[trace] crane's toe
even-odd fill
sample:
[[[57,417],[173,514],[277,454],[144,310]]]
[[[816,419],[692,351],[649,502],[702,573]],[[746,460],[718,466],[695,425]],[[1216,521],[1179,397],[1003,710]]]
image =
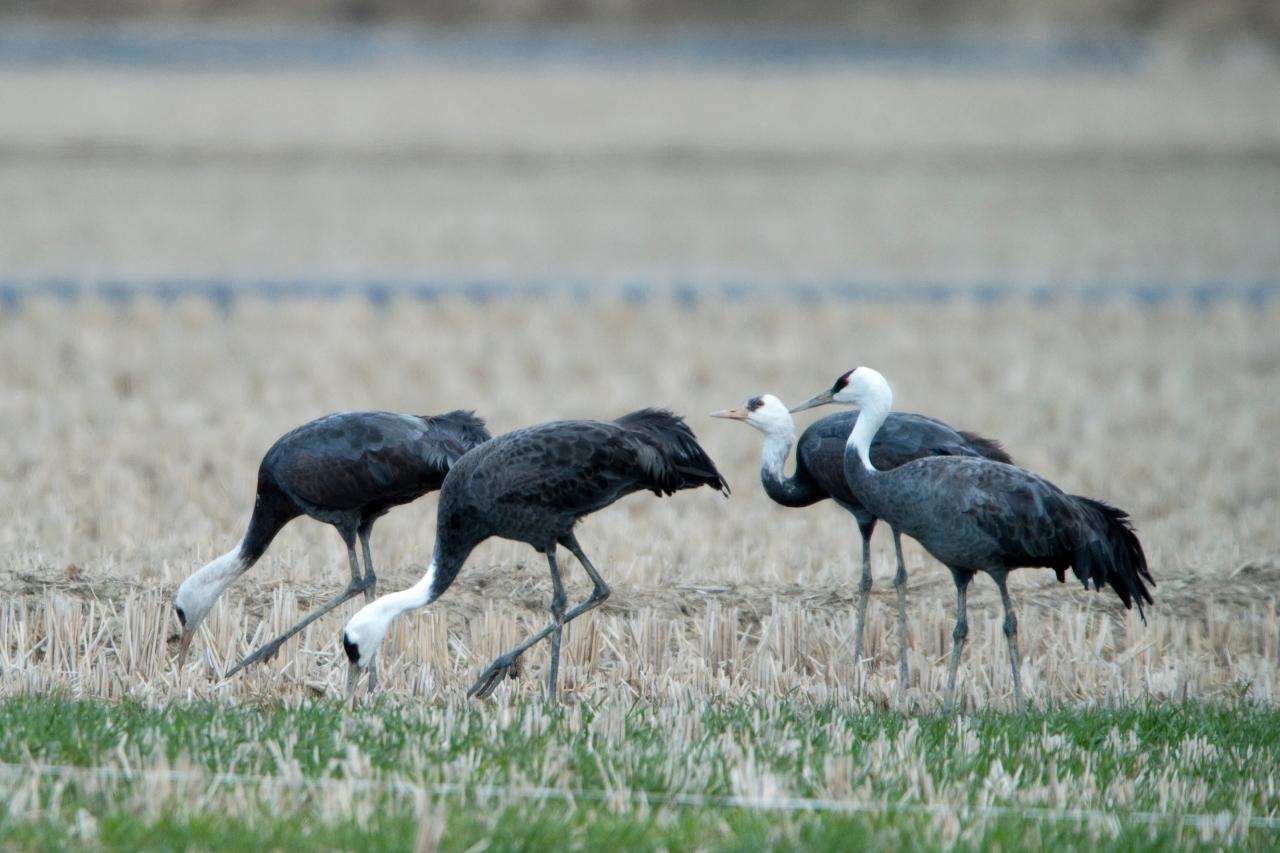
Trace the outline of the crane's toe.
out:
[[[510,655],[503,655],[493,661],[468,691],[467,698],[475,698],[484,699],[489,697],[501,682],[504,676],[511,678],[517,678],[519,674],[518,657]]]
[[[274,641],[263,646],[243,659],[234,667],[228,671],[225,677],[229,678],[234,675],[239,671],[254,663],[265,663],[275,656],[283,642]]]

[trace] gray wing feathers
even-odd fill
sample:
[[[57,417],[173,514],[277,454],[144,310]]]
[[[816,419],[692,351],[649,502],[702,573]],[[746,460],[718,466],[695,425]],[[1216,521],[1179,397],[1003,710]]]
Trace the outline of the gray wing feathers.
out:
[[[456,412],[434,418],[379,411],[356,411],[331,414],[302,425],[281,437],[264,456],[260,471],[296,499],[315,509],[350,510],[371,505],[394,505],[439,487],[452,464],[476,442],[477,430],[485,435],[483,422],[470,413]]]
[[[923,544],[947,563],[974,569],[992,568],[1045,567],[1054,569],[1061,581],[1069,567],[1086,587],[1110,585],[1127,608],[1135,603],[1144,619],[1143,604],[1153,601],[1146,584],[1154,585],[1141,547],[1125,512],[1101,502],[1068,494],[1041,477],[1011,465],[977,459],[944,457],[924,460],[902,469],[893,510],[907,522],[903,529],[920,526]],[[938,513],[947,512],[951,520],[939,524]],[[964,564],[961,555],[967,553],[969,565]]]

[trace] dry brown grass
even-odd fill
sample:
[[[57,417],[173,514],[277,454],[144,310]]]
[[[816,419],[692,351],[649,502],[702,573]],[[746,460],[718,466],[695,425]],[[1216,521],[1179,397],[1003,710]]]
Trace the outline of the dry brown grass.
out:
[[[1027,690],[1035,703],[1124,701],[1139,695],[1208,697],[1247,690],[1262,702],[1280,699],[1280,462],[1270,446],[1280,431],[1278,310],[936,309],[846,305],[656,306],[439,303],[397,305],[385,315],[353,303],[241,306],[227,319],[203,305],[65,306],[37,303],[0,320],[4,504],[0,566],[12,593],[0,608],[0,694],[57,688],[94,696],[267,698],[315,691],[335,693],[342,677],[339,626],[355,606],[320,622],[267,666],[227,682],[209,677],[342,583],[347,571],[338,539],[329,529],[304,519],[286,528],[264,560],[230,591],[199,637],[197,660],[180,674],[173,667],[172,591],[184,576],[236,542],[249,513],[257,462],[271,441],[290,426],[329,410],[370,407],[427,412],[474,406],[496,431],[559,417],[610,417],[642,405],[663,404],[685,414],[736,490],[728,503],[707,490],[661,501],[639,495],[584,522],[581,540],[615,590],[609,603],[568,631],[563,676],[570,696],[862,695],[890,705],[896,691],[888,537],[876,541],[877,585],[867,624],[870,664],[859,674],[850,658],[856,530],[839,509],[784,510],[770,503],[757,485],[758,436],[744,427],[709,420],[704,414],[768,389],[788,400],[808,396],[857,362],[879,366],[896,384],[899,406],[1000,437],[1019,461],[1074,492],[1104,497],[1133,513],[1159,585],[1146,628],[1109,597],[1057,585],[1048,572],[1015,575]],[[541,557],[525,547],[495,540],[480,547],[441,603],[397,624],[382,654],[384,683],[391,692],[456,699],[492,656],[544,620],[549,584]],[[913,546],[909,549],[912,681],[907,696],[932,706],[940,695],[951,626],[952,586],[944,570]],[[980,580],[971,609],[973,633],[961,673],[963,700],[971,706],[1005,705],[1009,679],[994,591]],[[383,592],[410,584],[431,554],[434,499],[429,497],[380,521],[374,545]],[[544,656],[534,655],[513,690],[535,693]],[[571,597],[586,593],[577,568],[569,570]]]

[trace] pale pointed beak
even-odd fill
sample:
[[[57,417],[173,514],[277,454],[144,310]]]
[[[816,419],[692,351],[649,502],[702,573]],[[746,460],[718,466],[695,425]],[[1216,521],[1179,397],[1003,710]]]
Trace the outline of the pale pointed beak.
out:
[[[710,417],[740,420],[744,421],[748,419],[749,411],[743,407],[731,408],[733,409],[720,410],[710,413]]]
[[[348,661],[348,676],[346,690],[348,699],[354,700],[361,672],[360,668],[355,662]]]
[[[177,661],[178,668],[181,669],[185,664],[193,636],[193,632],[185,628],[183,628],[180,638]]]
[[[833,398],[833,394],[831,390],[827,390],[815,396],[804,402],[790,408],[789,412],[794,413],[834,402]]]

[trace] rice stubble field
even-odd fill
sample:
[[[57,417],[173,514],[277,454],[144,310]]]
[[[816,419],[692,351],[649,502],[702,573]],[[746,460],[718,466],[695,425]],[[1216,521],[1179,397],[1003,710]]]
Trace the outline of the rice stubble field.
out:
[[[181,841],[351,848],[372,839],[460,850],[486,838],[502,846],[773,847],[1043,845],[1273,847],[1278,829],[1276,696],[1280,666],[1279,462],[1261,446],[1280,431],[1275,307],[939,306],[771,302],[407,302],[239,303],[226,314],[200,301],[119,305],[35,301],[0,317],[8,512],[0,522],[10,596],[0,610],[6,844],[182,845]],[[266,665],[225,681],[218,676],[255,645],[346,584],[340,539],[327,527],[303,519],[285,529],[261,563],[230,590],[199,634],[189,666],[176,671],[172,591],[188,573],[235,544],[249,515],[257,460],[279,433],[327,410],[371,407],[424,413],[474,406],[496,432],[557,417],[613,417],[642,405],[667,405],[686,416],[735,489],[728,502],[705,489],[660,501],[641,494],[584,521],[579,536],[615,592],[605,606],[567,629],[562,661],[563,709],[541,704],[543,649],[535,648],[492,703],[467,702],[463,691],[493,656],[545,622],[550,586],[543,560],[526,547],[496,540],[481,546],[439,604],[396,623],[381,653],[382,696],[350,706],[340,700],[345,669],[338,633],[353,604],[316,623]],[[996,590],[982,578],[974,586],[956,719],[938,717],[952,624],[953,588],[944,568],[908,545],[911,683],[897,684],[891,546],[879,534],[864,662],[851,661],[857,532],[848,515],[831,505],[790,511],[771,504],[758,486],[759,435],[706,414],[766,391],[801,400],[856,363],[880,367],[896,385],[897,406],[1000,438],[1017,461],[1074,492],[1104,498],[1132,512],[1158,583],[1146,627],[1114,599],[1029,569],[1013,576],[1030,713],[1014,717]],[[408,586],[430,560],[434,498],[430,496],[379,521],[373,550],[383,592]],[[579,569],[566,569],[571,601],[589,589]]]

